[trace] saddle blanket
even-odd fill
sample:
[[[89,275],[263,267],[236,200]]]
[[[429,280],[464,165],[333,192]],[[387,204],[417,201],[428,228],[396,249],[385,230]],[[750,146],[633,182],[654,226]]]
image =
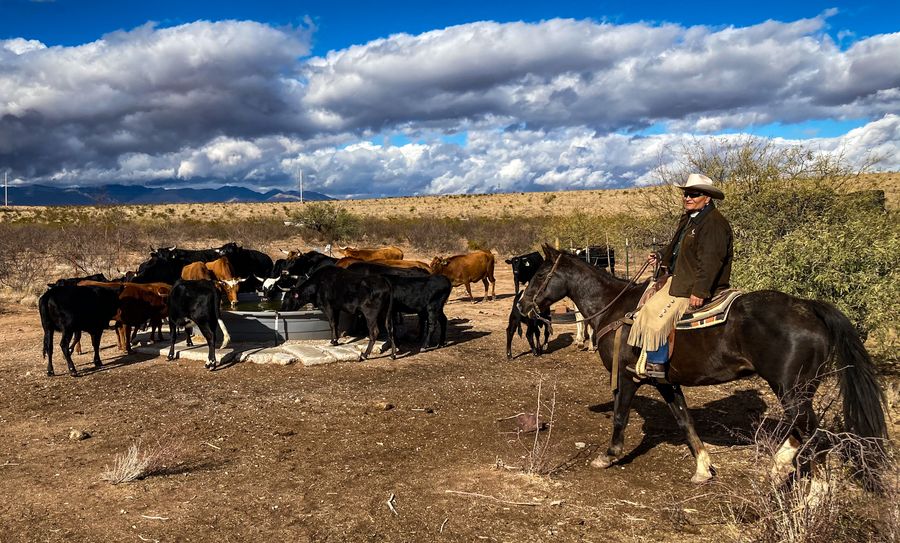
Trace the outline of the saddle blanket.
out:
[[[675,330],[694,330],[713,326],[725,322],[733,302],[744,293],[742,291],[734,289],[729,289],[714,298],[707,304],[701,307],[696,311],[692,313],[685,313],[680,320],[676,322]]]

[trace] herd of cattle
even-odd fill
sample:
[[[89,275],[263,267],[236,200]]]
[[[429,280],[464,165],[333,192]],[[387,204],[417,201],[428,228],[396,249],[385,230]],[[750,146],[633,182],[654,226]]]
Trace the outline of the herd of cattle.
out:
[[[61,332],[60,347],[71,375],[78,376],[71,354],[80,348],[81,333],[86,332],[92,340],[94,367],[101,367],[99,352],[101,334],[114,322],[120,351],[130,352],[137,330],[150,324],[152,337],[162,340],[162,322],[169,323],[170,345],[167,359],[174,359],[178,328],[186,328],[188,345],[192,345],[191,326],[196,326],[208,344],[207,368],[214,369],[217,364],[215,352],[216,328],[222,328],[222,349],[228,345],[230,338],[221,317],[221,302],[236,303],[239,290],[259,292],[271,299],[282,298],[282,311],[292,311],[310,303],[321,310],[330,324],[333,344],[337,343],[341,313],[362,316],[367,323],[369,343],[363,357],[369,356],[380,330],[386,331],[393,359],[395,352],[393,322],[402,313],[419,315],[419,349],[427,349],[435,332],[439,332],[438,346],[445,345],[448,323],[443,309],[453,287],[464,285],[470,300],[474,301],[469,283],[483,281],[485,291],[483,301],[494,297],[494,256],[487,250],[449,257],[435,257],[431,263],[403,259],[403,252],[397,248],[363,249],[343,248],[343,259],[316,252],[285,251],[285,257],[274,262],[267,254],[230,243],[214,249],[190,250],[174,247],[151,250],[150,258],[134,272],[110,281],[102,275],[59,279],[38,299],[43,332],[43,356],[47,358],[47,375],[54,375],[52,363],[54,332]],[[532,320],[518,313],[519,285],[529,281],[543,259],[537,252],[507,260],[513,269],[516,292],[507,330],[507,356],[511,356],[511,336],[524,325],[533,354],[541,354],[540,328],[546,324],[543,344],[549,338],[549,315],[545,312],[543,320]]]

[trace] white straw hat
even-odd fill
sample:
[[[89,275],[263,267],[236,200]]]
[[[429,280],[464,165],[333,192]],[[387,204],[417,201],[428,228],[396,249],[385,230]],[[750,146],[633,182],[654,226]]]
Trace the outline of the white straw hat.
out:
[[[714,186],[712,180],[705,175],[697,173],[691,173],[683,184],[675,186],[683,190],[690,190],[699,192],[709,196],[715,199],[724,200],[725,196],[722,190]]]

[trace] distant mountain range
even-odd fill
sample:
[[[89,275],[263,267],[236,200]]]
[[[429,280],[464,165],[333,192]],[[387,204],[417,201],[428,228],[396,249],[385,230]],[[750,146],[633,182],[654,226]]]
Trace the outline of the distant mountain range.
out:
[[[241,187],[227,185],[214,189],[174,188],[168,189],[129,185],[112,184],[87,187],[60,187],[40,185],[14,186],[8,189],[9,205],[129,205],[152,204],[254,202],[300,202],[299,191],[286,191],[272,190],[262,193]],[[333,200],[333,198],[317,192],[303,191],[303,201],[314,201]]]

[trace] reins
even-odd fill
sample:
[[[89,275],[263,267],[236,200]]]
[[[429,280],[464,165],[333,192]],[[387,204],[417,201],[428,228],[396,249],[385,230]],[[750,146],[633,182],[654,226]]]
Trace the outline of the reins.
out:
[[[636,273],[623,288],[615,298],[600,310],[579,320],[573,321],[576,323],[588,321],[608,311],[622,296],[630,287],[636,283],[638,277],[646,270],[650,263],[648,260],[644,264]],[[553,266],[541,285],[534,294],[532,299],[533,307],[537,308],[536,298],[546,287],[549,282],[550,278],[557,269],[562,253],[557,257]],[[541,317],[539,313],[533,309],[536,319],[544,322],[550,325],[550,321]]]

